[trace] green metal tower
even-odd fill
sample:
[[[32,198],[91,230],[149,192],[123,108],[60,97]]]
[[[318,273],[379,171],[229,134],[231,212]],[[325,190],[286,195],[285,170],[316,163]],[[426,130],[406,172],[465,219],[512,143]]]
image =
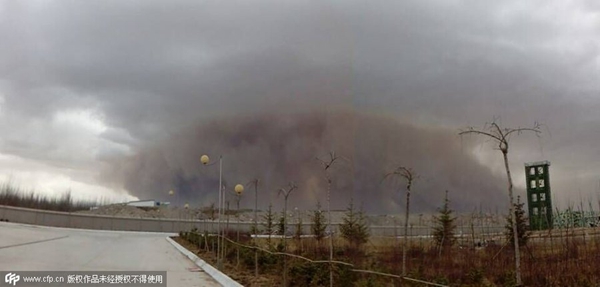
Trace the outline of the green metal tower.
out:
[[[528,211],[530,228],[532,230],[541,230],[553,228],[552,208],[551,195],[551,190],[549,176],[549,171],[550,161],[543,161],[541,162],[525,163]]]

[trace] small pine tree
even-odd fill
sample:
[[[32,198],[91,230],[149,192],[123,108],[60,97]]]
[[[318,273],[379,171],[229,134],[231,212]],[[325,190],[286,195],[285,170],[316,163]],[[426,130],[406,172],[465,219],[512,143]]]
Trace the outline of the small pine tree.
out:
[[[313,211],[311,228],[311,231],[318,243],[320,243],[323,238],[325,237],[326,223],[325,215],[324,214],[321,210],[321,206],[319,202],[317,202],[317,209]]]
[[[517,201],[514,205],[514,209],[516,214],[517,235],[519,246],[522,247],[526,246],[529,238],[529,234],[527,222],[528,220],[524,208],[524,203],[520,203],[520,196],[518,196]],[[514,235],[512,227],[512,214],[509,214],[506,219],[507,219],[507,223],[505,226],[506,234],[506,238],[510,243],[514,245]]]
[[[277,229],[276,233],[279,235],[285,235],[285,216],[282,212],[282,214],[278,221],[277,225]]]
[[[266,214],[263,215],[264,222],[263,224],[265,231],[268,235],[268,237],[267,241],[270,247],[271,239],[271,235],[273,234],[275,226],[274,225],[275,216],[272,210],[272,204],[270,204],[267,210]]]
[[[364,214],[361,210],[357,211],[354,206],[353,199],[351,199],[344,218],[343,223],[339,226],[340,230],[341,236],[350,243],[352,247],[356,249],[360,248],[361,245],[367,242],[370,235]]]
[[[203,213],[207,215],[209,215],[208,216],[210,220],[214,220],[216,219],[216,215],[217,211],[215,207],[215,203],[211,203],[209,206],[204,208]]]
[[[299,240],[303,234],[302,225],[302,219],[300,218],[298,218],[296,225],[294,236],[294,238]]]
[[[259,234],[260,232],[260,230],[256,224],[252,224],[252,226],[250,228],[250,233],[253,234]]]
[[[444,202],[442,208],[438,208],[439,215],[434,217],[436,224],[433,231],[433,236],[436,244],[440,249],[440,253],[445,247],[450,247],[455,244],[456,240],[455,234],[456,224],[455,225],[456,217],[452,217],[453,210],[449,206],[448,191],[446,191]]]

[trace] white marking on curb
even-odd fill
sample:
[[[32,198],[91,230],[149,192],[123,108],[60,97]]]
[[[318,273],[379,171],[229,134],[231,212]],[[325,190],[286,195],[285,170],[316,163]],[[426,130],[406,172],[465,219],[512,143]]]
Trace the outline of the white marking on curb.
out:
[[[174,247],[191,260],[198,266],[203,269],[203,270],[220,284],[226,287],[244,287],[240,284],[201,259],[197,256],[173,240],[169,237],[166,237],[166,240],[171,243]]]

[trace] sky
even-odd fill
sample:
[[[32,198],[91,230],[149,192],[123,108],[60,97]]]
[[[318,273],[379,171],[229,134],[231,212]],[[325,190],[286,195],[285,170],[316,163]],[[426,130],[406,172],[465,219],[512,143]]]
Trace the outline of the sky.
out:
[[[215,201],[218,178],[217,166],[203,167],[198,158],[206,153],[214,160],[222,154],[227,187],[261,178],[261,206],[282,204],[276,190],[294,180],[300,187],[292,197],[295,205],[312,208],[316,201],[325,202],[326,181],[315,157],[325,158],[331,149],[348,160],[334,172],[333,207],[343,209],[350,194],[371,211],[390,212],[402,207],[404,192],[402,181],[381,182],[382,175],[398,166],[412,166],[421,177],[415,184],[416,209],[427,212],[441,205],[445,188],[461,211],[480,206],[492,209],[508,204],[503,158],[491,141],[475,136],[457,136],[461,127],[481,127],[494,120],[506,127],[527,127],[542,123],[541,136],[524,133],[511,139],[509,158],[518,195],[524,195],[524,162],[550,160],[551,185],[555,203],[563,206],[591,202],[600,209],[600,170],[597,157],[600,153],[600,80],[600,5],[593,1],[266,1],[0,1],[0,180],[53,196],[71,189],[74,197],[118,201],[150,198],[205,205]],[[245,195],[241,203],[251,205],[254,197]],[[170,199],[167,190],[177,191]]]

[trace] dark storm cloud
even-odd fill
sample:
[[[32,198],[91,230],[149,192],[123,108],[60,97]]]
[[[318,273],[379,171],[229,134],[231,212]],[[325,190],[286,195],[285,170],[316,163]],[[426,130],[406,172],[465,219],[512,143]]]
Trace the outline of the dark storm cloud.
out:
[[[503,177],[501,158],[482,139],[466,138],[466,145],[477,148],[458,153],[456,130],[467,125],[481,125],[498,115],[506,126],[527,125],[539,120],[548,127],[541,140],[527,136],[516,139],[510,156],[518,185],[524,162],[545,159],[553,161],[554,193],[565,198],[574,187],[594,192],[597,146],[599,136],[597,111],[600,106],[598,95],[598,7],[593,2],[533,1],[490,1],[306,2],[299,3],[275,1],[248,2],[154,1],[5,1],[0,5],[0,88],[3,138],[0,152],[58,165],[74,166],[97,173],[101,166],[114,171],[98,184],[124,186],[135,195],[157,192],[176,182],[182,188],[211,186],[215,177],[200,178],[194,165],[200,148],[216,154],[221,142],[241,137],[237,128],[243,121],[262,127],[266,118],[280,121],[288,113],[292,122],[309,120],[297,115],[312,112],[354,110],[359,118],[371,113],[385,114],[400,122],[396,129],[406,128],[413,139],[453,141],[419,150],[426,159],[426,151],[439,150],[443,165],[430,160],[412,162],[424,174],[449,173],[439,182],[431,185],[431,190],[444,189],[446,185],[470,195]],[[91,111],[105,127],[89,124],[79,130],[94,130],[76,140],[90,143],[91,153],[81,148],[66,156],[59,147],[69,146],[64,139],[74,131],[54,129],[56,115],[73,110]],[[495,175],[479,185],[457,183],[451,162],[467,157],[463,172],[480,169],[472,154]],[[245,150],[267,156],[270,161],[282,162],[275,154],[293,155],[274,133],[262,136],[265,142],[243,145]],[[308,144],[307,150],[300,149],[297,156],[330,150],[331,141],[323,139],[310,143],[313,136],[299,136],[292,145]],[[367,121],[380,123],[360,132],[379,134],[393,129],[381,120],[368,117]],[[296,174],[272,172],[271,177],[306,177],[299,182],[314,177],[306,168]],[[401,147],[397,152],[426,144],[394,138]],[[189,131],[209,131],[209,121],[225,130],[204,135]],[[181,154],[167,146],[173,144],[188,143]],[[358,148],[361,154],[381,143],[374,143]],[[266,125],[266,131],[283,129]],[[379,171],[379,166],[371,162],[368,166]],[[321,127],[329,133],[336,128]]]

